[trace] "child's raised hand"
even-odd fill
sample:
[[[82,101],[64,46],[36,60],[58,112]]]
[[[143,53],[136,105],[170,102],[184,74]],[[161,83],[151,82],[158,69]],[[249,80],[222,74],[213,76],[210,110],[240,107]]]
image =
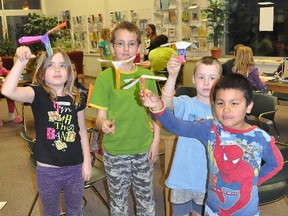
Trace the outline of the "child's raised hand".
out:
[[[170,77],[171,76],[177,76],[180,70],[181,66],[181,62],[179,60],[177,55],[172,55],[169,60],[167,64],[167,69]]]
[[[141,89],[139,93],[140,99],[141,100],[143,105],[152,109],[153,110],[157,110],[161,109],[162,103],[158,96],[148,89],[145,89],[145,93],[144,94],[144,89]]]
[[[22,62],[26,60],[28,60],[28,62],[31,58],[32,59],[36,57],[33,53],[32,55],[30,48],[26,46],[22,46],[18,47],[16,51],[16,55],[20,60]]]

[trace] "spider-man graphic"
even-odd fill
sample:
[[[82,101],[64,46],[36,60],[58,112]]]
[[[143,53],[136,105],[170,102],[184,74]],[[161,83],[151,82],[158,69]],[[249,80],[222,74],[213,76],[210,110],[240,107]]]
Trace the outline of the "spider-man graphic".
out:
[[[243,208],[249,201],[251,196],[252,187],[252,183],[254,175],[253,169],[249,163],[243,160],[243,156],[244,152],[239,146],[235,145],[222,145],[218,134],[216,132],[216,140],[214,152],[214,156],[221,176],[224,182],[230,184],[235,183],[239,183],[240,187],[239,194],[239,198],[234,205],[227,209],[225,209],[218,207],[220,211],[217,213],[221,216],[229,216]],[[212,191],[215,192],[222,203],[225,203],[225,198],[222,188],[216,188]],[[212,185],[215,185],[217,179],[212,179],[214,180]],[[227,196],[230,194],[224,194]]]

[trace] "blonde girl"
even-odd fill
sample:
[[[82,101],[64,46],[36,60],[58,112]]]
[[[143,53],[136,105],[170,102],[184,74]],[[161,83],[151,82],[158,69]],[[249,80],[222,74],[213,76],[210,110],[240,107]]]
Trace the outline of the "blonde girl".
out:
[[[255,65],[254,59],[253,56],[253,52],[251,48],[247,46],[240,46],[237,51],[235,59],[234,66],[232,69],[233,72],[236,73],[242,74],[243,76],[247,77],[254,90],[266,90],[267,88],[266,84],[260,78],[258,69]]]
[[[82,199],[84,186],[84,182],[90,179],[92,172],[88,138],[85,123],[85,115],[84,111],[86,102],[84,97],[74,85],[74,74],[71,68],[71,63],[66,53],[57,49],[53,50],[54,55],[48,56],[46,51],[39,58],[32,85],[27,87],[18,87],[19,78],[29,60],[35,57],[27,46],[22,46],[17,49],[16,54],[18,58],[12,69],[3,83],[2,94],[16,101],[31,103],[32,110],[35,122],[36,144],[33,152],[37,163],[36,170],[37,183],[43,209],[43,215],[60,215],[60,194],[63,189],[64,195],[64,204],[67,215],[82,215]]]
[[[101,58],[104,59],[111,60],[113,58],[112,55],[110,48],[110,34],[111,36],[110,29],[108,28],[103,28],[101,32],[101,38],[99,42],[99,46],[100,54]],[[102,71],[103,71],[112,65],[109,63],[101,63],[101,65]]]

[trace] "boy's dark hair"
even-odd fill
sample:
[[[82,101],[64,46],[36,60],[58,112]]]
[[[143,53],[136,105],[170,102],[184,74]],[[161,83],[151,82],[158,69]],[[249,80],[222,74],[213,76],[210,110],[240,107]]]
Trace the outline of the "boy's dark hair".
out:
[[[217,81],[213,89],[212,98],[213,96],[213,101],[215,101],[217,91],[221,89],[231,89],[240,90],[243,94],[246,100],[246,106],[248,106],[253,100],[253,88],[247,78],[240,74],[232,73],[234,74],[229,74],[222,77]]]
[[[115,39],[116,31],[121,30],[126,30],[132,33],[136,33],[137,37],[137,43],[140,44],[141,44],[141,33],[138,27],[132,23],[127,21],[122,21],[124,22],[119,23],[113,30],[111,34],[111,38],[110,42],[113,44],[115,41]]]
[[[156,37],[153,44],[154,44],[154,48],[160,47],[163,43],[164,44],[168,43],[168,37],[166,35],[162,34],[157,36]]]

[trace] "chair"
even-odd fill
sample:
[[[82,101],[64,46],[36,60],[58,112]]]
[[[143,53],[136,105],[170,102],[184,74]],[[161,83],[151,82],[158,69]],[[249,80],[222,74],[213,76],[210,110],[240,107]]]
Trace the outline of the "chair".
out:
[[[176,91],[175,96],[186,95],[190,97],[193,97],[197,95],[197,91],[195,87],[185,86],[181,86],[177,88]]]
[[[288,94],[283,93],[273,92],[272,95],[277,97],[279,99],[277,100],[284,101],[288,101]]]
[[[29,103],[24,102],[23,104],[22,102],[22,112],[23,126],[24,132],[27,133],[27,127],[26,118],[25,111],[25,107],[31,106],[31,104]],[[31,82],[27,82],[23,84],[23,87],[30,86],[31,84]]]
[[[84,55],[82,51],[73,51],[71,52],[67,52],[67,54],[70,59],[71,60],[75,62],[76,70],[77,70],[78,78],[81,78],[82,80],[83,85],[85,83],[84,66],[83,61]]]
[[[29,159],[30,165],[33,171],[36,172],[36,161],[33,155],[33,151],[36,141],[37,140],[33,140],[30,136],[28,136],[26,132],[20,132],[20,136],[28,143],[27,148],[30,154]],[[37,190],[37,194],[36,194],[31,206],[29,210],[28,216],[30,216],[31,215],[35,205],[39,196],[39,192]]]
[[[6,68],[7,70],[11,70],[14,64],[14,58],[11,56],[4,56],[2,57],[3,67]]]
[[[106,174],[104,170],[101,168],[95,166],[95,160],[97,159],[94,153],[92,152],[91,151],[92,159],[92,176],[89,181],[85,182],[84,189],[91,188],[93,191],[100,199],[107,208],[108,209],[110,209],[109,205],[107,202],[97,189],[94,184],[95,183],[99,181],[103,180],[106,178]],[[31,166],[34,171],[36,171],[36,161],[33,154],[33,150],[37,140],[33,140],[28,134],[24,132],[20,132],[20,135],[28,144],[27,148],[30,154],[29,160]],[[39,192],[37,190],[37,194],[36,194],[29,211],[28,216],[30,216],[32,213],[39,196]],[[83,195],[83,202],[84,200],[83,209],[86,205],[87,201],[85,197]],[[65,212],[61,212],[60,216],[61,215],[65,215]]]
[[[259,196],[259,205],[264,205],[272,203],[277,201],[285,197],[286,197],[287,200],[288,190],[288,174],[287,176],[288,170],[288,148],[286,147],[287,148],[280,149],[284,159],[284,164],[283,169],[270,179],[262,184],[259,188],[258,192]]]
[[[268,134],[272,135],[272,129],[274,129],[277,142],[279,139],[279,132],[276,124],[274,119],[278,106],[278,98],[274,96],[255,92],[253,94],[253,100],[254,104],[250,114],[247,115],[247,117],[246,121],[251,124],[259,126],[261,129],[265,130]]]
[[[92,175],[89,181],[85,182],[85,184],[84,189],[91,188],[95,194],[99,197],[102,202],[106,207],[108,209],[110,209],[108,202],[107,202],[97,189],[94,184],[95,183],[99,181],[103,180],[106,178],[106,174],[104,170],[95,166],[95,160],[99,160],[98,159],[92,151],[91,154],[93,159],[92,160],[93,167],[92,168]],[[87,203],[85,198],[83,195],[83,198],[85,202],[84,206],[85,208],[86,203]],[[101,160],[100,162],[102,162]]]
[[[104,134],[102,130],[99,130],[95,128],[87,128],[87,131],[89,136],[90,150],[95,153],[96,158],[100,161],[103,162],[103,153],[102,142]]]

